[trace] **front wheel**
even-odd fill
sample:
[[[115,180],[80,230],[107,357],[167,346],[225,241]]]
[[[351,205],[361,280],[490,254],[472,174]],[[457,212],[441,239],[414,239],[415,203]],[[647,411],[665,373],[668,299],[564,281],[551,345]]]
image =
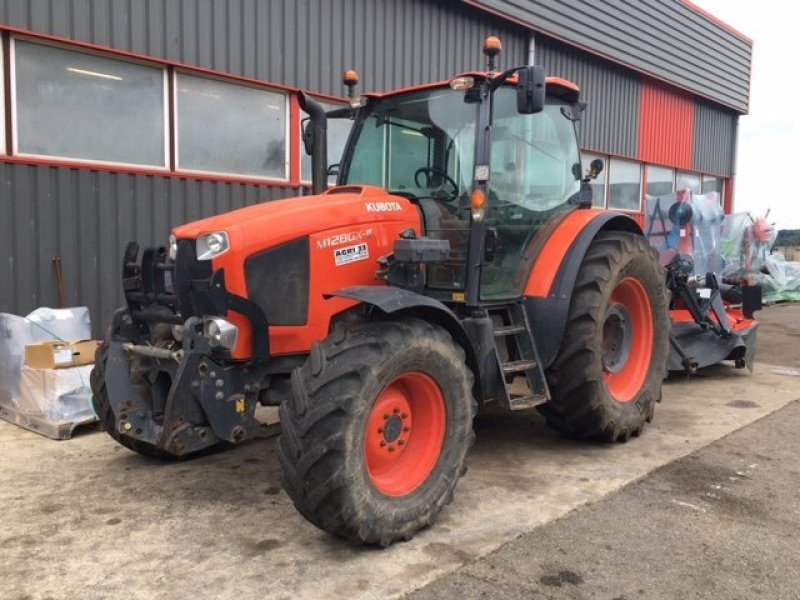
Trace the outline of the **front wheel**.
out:
[[[473,376],[465,364],[464,352],[444,330],[418,319],[366,323],[336,330],[325,340],[314,347],[305,365],[295,370],[292,376],[293,395],[280,405],[282,433],[278,446],[286,490],[300,512],[315,525],[335,535],[359,543],[387,545],[399,539],[408,539],[418,530],[428,525],[451,498],[458,478],[464,473],[466,452],[474,439],[472,423],[475,408],[472,393]]]
[[[659,400],[668,357],[670,324],[664,271],[644,238],[630,233],[602,233],[592,243],[581,264],[571,300],[562,346],[547,375],[552,398],[542,409],[551,425],[565,433],[580,438],[593,438],[605,441],[627,441],[630,436],[637,436],[653,415],[655,403]]]

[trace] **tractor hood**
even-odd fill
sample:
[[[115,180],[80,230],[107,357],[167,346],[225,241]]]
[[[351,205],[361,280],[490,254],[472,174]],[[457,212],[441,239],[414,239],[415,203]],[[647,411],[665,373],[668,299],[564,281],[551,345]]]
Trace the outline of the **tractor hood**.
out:
[[[421,232],[419,211],[407,198],[389,195],[384,189],[371,186],[340,186],[329,189],[322,194],[265,202],[176,227],[172,232],[177,239],[194,239],[203,234],[223,231],[227,233],[232,247],[245,254],[305,236],[329,230],[368,223],[398,221],[411,221],[417,225],[417,232]]]

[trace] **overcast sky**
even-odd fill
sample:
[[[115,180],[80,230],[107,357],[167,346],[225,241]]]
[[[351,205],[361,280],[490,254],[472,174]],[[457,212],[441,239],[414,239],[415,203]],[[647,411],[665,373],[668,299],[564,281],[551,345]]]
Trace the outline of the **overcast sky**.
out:
[[[740,119],[739,143],[735,195],[735,211],[748,210],[762,217],[768,207],[772,209],[769,218],[779,228],[800,228],[800,111],[797,105],[800,94],[800,84],[797,72],[800,55],[800,34],[794,14],[793,4],[782,0],[693,0],[700,6],[752,39],[754,44],[753,55],[750,113]]]

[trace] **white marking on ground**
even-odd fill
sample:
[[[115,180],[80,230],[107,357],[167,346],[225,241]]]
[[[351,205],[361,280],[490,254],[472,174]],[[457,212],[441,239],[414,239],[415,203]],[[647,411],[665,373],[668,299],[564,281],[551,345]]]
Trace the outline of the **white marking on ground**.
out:
[[[688,502],[672,499],[673,503],[680,506],[689,508],[699,512],[706,513],[706,509],[702,507]]]

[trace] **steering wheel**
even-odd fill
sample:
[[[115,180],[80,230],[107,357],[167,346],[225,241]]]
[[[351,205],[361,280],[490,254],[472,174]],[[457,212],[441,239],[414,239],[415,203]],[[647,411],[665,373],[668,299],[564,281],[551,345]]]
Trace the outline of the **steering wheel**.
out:
[[[444,180],[444,182],[449,184],[452,186],[453,190],[449,196],[457,196],[459,189],[458,185],[452,177],[451,177],[445,172],[437,168],[431,167],[422,167],[417,170],[414,175],[414,181],[417,187],[430,187],[431,180],[433,176],[437,176]],[[427,175],[426,176],[425,186],[421,185],[419,181],[419,176],[423,174]]]

